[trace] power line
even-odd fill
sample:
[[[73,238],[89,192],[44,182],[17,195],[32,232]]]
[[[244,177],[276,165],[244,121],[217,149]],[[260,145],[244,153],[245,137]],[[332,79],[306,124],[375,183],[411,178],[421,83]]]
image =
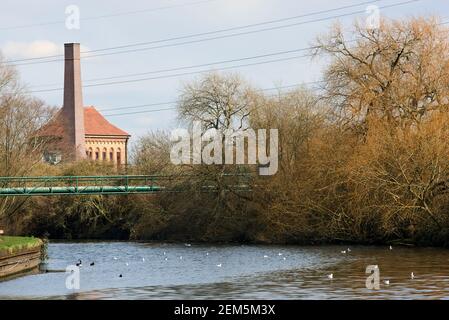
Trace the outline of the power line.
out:
[[[100,78],[96,78],[84,80],[84,82],[92,82],[104,80],[118,79],[123,78],[127,78],[137,76],[141,76],[145,75],[152,74],[190,69],[209,66],[220,64],[235,62],[260,58],[291,53],[310,50],[317,48],[316,46],[308,47],[290,50],[271,53],[241,58],[232,59],[213,62],[188,66],[169,68],[149,71],[145,72],[120,75]],[[52,83],[54,84],[49,84],[33,86],[32,88],[46,87],[49,86],[59,85],[59,83]],[[345,41],[348,43],[355,42],[356,39]],[[313,55],[305,55],[300,57],[308,57]],[[443,25],[448,22],[440,23],[438,25]],[[63,90],[61,89],[49,89],[52,90]],[[102,85],[101,83],[96,85]],[[43,92],[42,90],[38,92]]]
[[[198,1],[180,4],[167,6],[163,6],[154,8],[138,10],[122,12],[114,13],[103,15],[89,17],[85,18],[81,18],[80,21],[90,21],[95,20],[115,17],[145,13],[165,10],[169,9],[185,7],[197,5],[205,3],[214,2],[220,0],[201,0],[203,1]],[[65,21],[60,20],[58,21],[54,21],[25,25],[5,27],[0,27],[0,31],[13,30],[29,28],[34,27],[46,26],[60,24],[64,24]]]
[[[343,14],[336,15],[324,18],[320,18],[296,23],[266,28],[212,37],[181,42],[149,47],[105,53],[84,56],[83,59],[101,56],[113,55],[150,50],[196,43],[251,34],[268,31],[286,28],[317,22],[335,19],[362,13],[365,13],[365,10],[361,10]],[[234,30],[245,29],[253,26],[271,24],[277,22],[295,19],[301,17],[315,15],[322,12],[317,12],[304,15],[263,22],[255,24],[201,33],[171,38],[139,43],[93,50],[83,52],[83,54],[98,52],[145,45],[177,40],[213,34]],[[31,58],[27,59],[13,60],[6,61],[6,63],[12,63],[25,61],[46,59],[58,57],[62,57],[62,55],[53,55],[55,56],[50,56]],[[409,4],[423,0],[410,0],[389,5],[379,7],[379,9],[384,9]],[[16,66],[50,62],[63,61],[63,59],[54,59],[54,60],[14,64]],[[354,7],[369,3],[373,3],[385,0],[375,0],[344,7]],[[342,10],[343,6],[339,8],[324,10],[327,12]]]
[[[86,85],[82,86],[85,88],[104,86],[121,84],[132,83],[154,80],[185,76],[190,75],[201,74],[211,72],[211,70],[202,70],[199,71],[179,73],[168,75],[159,76],[128,80],[110,82],[94,84]],[[214,69],[214,71],[220,71],[238,68],[272,63],[298,59],[303,58],[311,55],[300,55],[291,57],[274,59],[265,61],[238,65],[219,68]],[[34,90],[28,93],[38,93],[59,91],[63,91],[65,88],[52,88],[54,89]]]
[[[122,54],[145,51],[178,46],[192,44],[221,39],[230,38],[238,36],[260,33],[261,32],[270,31],[288,28],[307,24],[312,23],[325,21],[354,15],[358,14],[365,13],[365,10],[360,10],[358,11],[354,11],[349,13],[336,15],[324,18],[320,18],[289,24],[277,26],[270,27],[254,30],[242,32],[234,33],[226,35],[212,37],[176,43],[162,45],[143,48],[139,48],[114,52],[89,55],[85,56],[85,58],[89,58]],[[395,4],[383,6],[379,7],[379,9],[385,9],[409,4],[417,2],[423,0],[411,0],[407,1],[401,2]],[[84,53],[90,53],[94,51],[92,51]],[[378,1],[383,1],[381,0],[375,0]],[[137,44],[140,46],[141,44]]]
[[[171,105],[179,103],[181,101],[177,100],[175,101],[163,102],[159,103],[155,103],[144,105],[135,106],[121,107],[102,109],[100,111],[104,111],[121,110],[137,108],[145,107],[150,106],[167,105]],[[118,116],[129,115],[149,113],[156,112],[174,110],[177,108],[175,107],[170,107],[168,108],[154,109],[148,110],[128,112],[123,113],[107,114],[103,116],[107,116],[105,117]],[[306,82],[297,84],[275,87],[256,90],[261,92],[268,91],[285,89],[290,88],[298,87],[302,85],[309,85],[321,83],[325,81],[314,81],[310,82]],[[270,95],[273,96],[275,95]]]
[[[114,76],[100,78],[96,78],[84,80],[84,82],[94,82],[98,81],[124,78],[154,74],[175,71],[183,70],[216,65],[241,61],[250,60],[280,55],[310,50],[317,47],[306,47],[302,48],[277,52],[246,57],[219,61],[202,64],[187,66],[171,68],[162,69],[144,72]],[[59,85],[59,84],[52,83],[54,84],[49,84],[33,86],[32,88],[45,87]],[[304,57],[313,56],[310,54],[308,55],[304,55]]]
[[[176,100],[174,101],[170,101],[157,103],[145,104],[131,106],[121,107],[117,107],[102,109],[99,110],[101,111],[110,111],[117,110],[132,109],[136,109],[141,108],[154,106],[169,105],[175,104],[179,102],[180,101]]]
[[[179,103],[179,100],[173,100],[171,101],[163,102],[147,104],[143,104],[131,106],[121,107],[115,107],[102,109],[99,111],[113,111],[118,110],[137,109],[147,107],[157,106],[168,105]],[[322,83],[325,81],[315,81],[313,82],[309,82],[293,84],[294,85],[280,86],[274,87],[257,90],[260,91],[267,91],[278,90],[297,87],[301,85],[306,85]]]
[[[158,109],[142,111],[130,112],[114,114],[109,114],[103,115],[106,117],[120,116],[129,115],[141,114],[157,112],[174,110],[177,108],[175,107],[170,107],[168,108]]]
[[[269,24],[291,20],[325,13],[347,9],[353,7],[364,5],[381,1],[385,0],[372,0],[356,4],[330,9],[313,12],[306,14],[273,20],[266,21],[242,26],[234,27],[212,31],[193,34],[162,39],[125,45],[110,47],[82,52],[84,54],[89,53],[106,51],[110,50],[127,48],[137,46],[160,43],[170,41],[186,39],[195,37],[208,35],[247,28]],[[11,63],[44,59],[54,58],[59,57],[63,57],[63,55],[54,55],[50,56],[46,56],[25,59],[11,60],[6,61],[6,63]]]
[[[83,87],[95,87],[100,86],[120,84],[138,82],[157,79],[168,78],[187,75],[196,74],[200,73],[207,72],[207,71],[201,71],[189,73],[180,73],[172,75],[160,76],[156,77],[113,82],[86,85]],[[143,74],[148,74],[164,72],[169,71],[186,69],[223,63],[239,61],[258,58],[258,56],[253,57],[249,57],[224,61],[205,64],[193,66],[182,67],[170,69],[147,72],[148,73],[140,73]],[[311,55],[303,55],[294,57],[274,60],[244,65],[233,66],[217,69],[222,70],[255,65],[276,62],[306,57]],[[63,90],[63,88],[56,88],[52,89],[37,90],[31,91],[29,93],[37,93],[59,91]],[[104,78],[102,79],[109,79],[120,78],[134,76],[136,75],[131,74],[127,75],[118,76],[114,77]],[[313,49],[315,47],[310,47],[306,48],[298,49],[295,51],[300,51]],[[284,53],[288,53],[286,52],[275,53],[264,55],[266,56],[270,56]],[[406,3],[421,1],[422,0],[413,0],[405,2]],[[90,81],[96,81],[95,79]],[[296,50],[292,50],[292,52]],[[263,55],[259,56],[262,57]]]
[[[164,39],[145,42],[131,44],[112,47],[101,49],[87,51],[84,53],[89,53],[98,52],[116,49],[120,49],[157,43],[185,39],[194,37],[203,36],[232,31],[265,25],[270,24],[288,21],[326,13],[342,10],[382,1],[386,0],[370,0],[372,1],[367,1],[356,4],[338,7],[336,8],[318,11],[300,15],[272,20],[251,24],[212,31],[199,33],[188,35],[180,36]]]

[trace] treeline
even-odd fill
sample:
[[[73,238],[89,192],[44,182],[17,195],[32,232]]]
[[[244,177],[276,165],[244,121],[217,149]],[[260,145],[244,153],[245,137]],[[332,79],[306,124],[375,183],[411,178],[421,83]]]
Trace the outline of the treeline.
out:
[[[206,129],[235,130],[275,128],[279,130],[279,170],[274,176],[258,176],[258,165],[173,165],[170,160],[171,141],[169,132],[152,132],[138,140],[132,151],[132,165],[126,173],[147,174],[165,174],[173,177],[173,186],[182,192],[147,195],[37,198],[27,200],[1,199],[3,221],[13,233],[40,235],[47,232],[52,238],[104,238],[195,241],[235,241],[277,243],[325,243],[336,242],[377,243],[396,242],[423,245],[449,246],[449,48],[448,29],[436,19],[413,18],[405,20],[382,20],[380,28],[372,30],[356,23],[349,34],[337,25],[316,41],[314,52],[316,58],[325,57],[330,61],[324,72],[322,86],[318,91],[305,88],[268,95],[256,89],[236,75],[224,74],[208,74],[186,85],[180,96],[178,108],[179,121],[187,127],[194,121],[202,121]],[[88,162],[52,167],[53,173],[62,175],[89,174],[109,174],[117,169]],[[30,166],[28,172],[37,173],[50,169],[39,162]],[[238,189],[241,184],[249,186],[251,191]],[[228,176],[228,174],[246,173],[251,176]],[[210,192],[204,192],[204,186],[212,187]]]

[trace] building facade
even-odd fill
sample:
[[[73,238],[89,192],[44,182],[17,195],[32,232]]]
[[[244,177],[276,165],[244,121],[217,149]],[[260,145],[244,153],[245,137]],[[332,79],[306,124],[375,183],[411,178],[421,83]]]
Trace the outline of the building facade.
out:
[[[97,161],[106,161],[121,164],[127,164],[127,158],[128,140],[130,136],[124,131],[111,124],[92,106],[91,106],[84,109],[85,137],[85,146],[86,158]]]
[[[105,161],[121,165],[126,165],[128,160],[128,142],[131,135],[112,124],[93,106],[85,107],[83,103],[80,55],[80,45],[75,43],[65,44],[64,94],[64,105],[49,122],[49,123],[39,130],[37,137],[48,139],[47,148],[43,156],[45,161],[56,164],[61,161],[75,161],[85,159],[96,161]]]

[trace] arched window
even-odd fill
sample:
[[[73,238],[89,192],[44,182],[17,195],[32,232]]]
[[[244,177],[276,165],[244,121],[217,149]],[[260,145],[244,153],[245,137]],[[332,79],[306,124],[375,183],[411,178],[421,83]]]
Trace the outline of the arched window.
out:
[[[109,155],[109,159],[110,161],[114,161],[114,148],[111,148],[110,151]]]
[[[117,150],[117,163],[120,164],[122,163],[121,150],[119,147]]]
[[[102,160],[105,161],[107,160],[107,149],[105,148],[103,148],[102,155]]]

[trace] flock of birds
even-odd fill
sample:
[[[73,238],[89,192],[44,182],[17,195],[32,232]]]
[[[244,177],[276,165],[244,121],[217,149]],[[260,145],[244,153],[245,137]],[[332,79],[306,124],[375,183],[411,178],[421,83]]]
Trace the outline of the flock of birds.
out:
[[[350,248],[345,249],[347,250],[343,250],[342,249],[341,254],[346,254],[351,252]],[[334,274],[332,273],[327,275],[327,279],[332,280],[334,279]],[[76,264],[77,267],[82,267],[82,261],[80,258]],[[385,285],[389,285],[390,283],[390,279],[386,279],[382,281]],[[415,277],[414,272],[411,272],[410,277],[411,280],[415,279]],[[165,258],[163,260],[168,261],[167,255],[165,251],[164,250],[163,254]],[[219,268],[221,268],[222,267],[222,263],[220,263],[215,266]],[[95,262],[91,262],[89,266],[95,266]],[[263,258],[269,258],[269,256],[264,254]],[[186,247],[191,247],[191,244],[185,244]],[[284,255],[281,253],[278,253],[279,258],[280,257]],[[121,278],[123,277],[123,274],[119,274],[118,277]],[[393,248],[390,244],[389,249],[389,250],[393,250]],[[118,260],[118,258],[113,256],[113,260]],[[124,264],[129,267],[129,265],[128,261]],[[181,261],[183,258],[182,254],[179,258]],[[145,262],[145,258],[143,257],[141,262]],[[209,252],[206,252],[206,256],[209,256]],[[378,264],[373,267],[378,268]],[[284,262],[286,259],[286,257],[283,257]]]
[[[80,268],[81,267],[83,266],[82,261],[80,258],[76,264],[76,266]],[[164,257],[164,261],[168,261],[168,257],[166,257],[167,253],[164,251],[163,253]],[[92,267],[93,266],[95,266],[95,262],[91,262],[89,265]],[[220,268],[222,267],[222,263],[218,264],[215,266]],[[186,243],[185,246],[187,247],[191,247],[191,244]],[[123,274],[119,274],[118,276],[119,278],[123,278]],[[179,256],[180,261],[181,260],[183,260],[183,256]],[[118,260],[118,258],[117,257],[113,257],[113,260]],[[144,257],[142,258],[142,262],[144,262],[146,261]],[[129,264],[127,261],[124,265],[129,266]],[[206,256],[209,256],[209,252],[206,252]],[[282,255],[280,252],[279,255]],[[265,257],[267,257],[266,255]],[[285,258],[284,259],[285,261]]]
[[[333,280],[334,278],[334,274],[332,273],[330,274],[328,274],[327,277],[329,280]],[[347,250],[342,250],[341,253],[344,254],[351,252],[351,249],[349,248],[345,249]],[[390,285],[390,280],[388,279],[386,279],[382,282],[386,285]],[[415,277],[414,272],[411,272],[410,277],[411,280],[415,279]],[[393,250],[393,248],[390,244],[389,249],[389,250]],[[373,266],[377,269],[378,269],[378,265]]]
[[[76,264],[77,267],[81,267],[83,266],[82,261],[80,258]],[[167,253],[164,250],[163,254],[165,262],[166,261],[168,261]],[[217,268],[220,268],[224,265],[221,263],[217,264],[216,265]],[[90,264],[91,268],[93,266],[95,266],[95,262],[91,262]],[[187,247],[191,247],[191,244],[185,243],[187,244],[183,244]],[[183,256],[181,254],[179,257],[179,260],[183,260]],[[123,274],[119,274],[118,276],[119,278],[123,278]],[[284,255],[282,253],[278,253],[279,258],[280,257]],[[269,258],[269,256],[268,255],[264,255],[264,258]],[[118,258],[117,257],[113,257],[113,260],[118,260]],[[144,262],[146,261],[144,257],[142,258],[142,262]],[[124,265],[129,266],[129,264],[127,261]],[[206,256],[209,256],[209,252],[206,252]],[[284,262],[286,258],[287,257],[283,257]]]

